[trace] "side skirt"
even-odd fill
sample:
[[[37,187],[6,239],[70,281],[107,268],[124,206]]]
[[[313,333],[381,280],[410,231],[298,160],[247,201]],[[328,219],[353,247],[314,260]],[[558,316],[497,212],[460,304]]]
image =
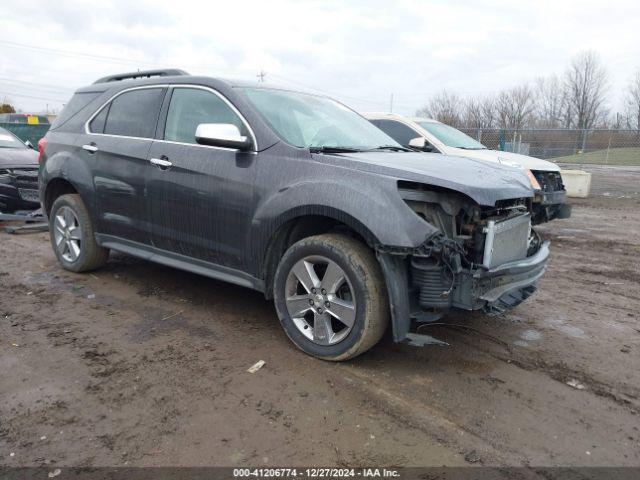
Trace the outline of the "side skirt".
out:
[[[106,248],[156,263],[183,270],[241,286],[264,292],[264,281],[241,271],[167,251],[155,248],[155,247],[134,242],[110,235],[96,234],[96,240],[99,245]]]

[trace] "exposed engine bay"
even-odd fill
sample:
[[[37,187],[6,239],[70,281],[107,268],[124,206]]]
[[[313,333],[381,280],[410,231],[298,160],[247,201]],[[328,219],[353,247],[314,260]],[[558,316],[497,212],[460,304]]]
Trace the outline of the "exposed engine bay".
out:
[[[415,213],[439,230],[416,249],[385,249],[389,254],[402,256],[407,268],[411,319],[420,322],[427,322],[439,318],[450,309],[481,310],[489,314],[499,314],[519,304],[536,290],[536,282],[544,273],[549,246],[542,241],[531,225],[530,199],[525,198],[499,201],[492,207],[480,206],[464,195],[446,190],[439,191],[411,182],[399,182],[399,194]]]

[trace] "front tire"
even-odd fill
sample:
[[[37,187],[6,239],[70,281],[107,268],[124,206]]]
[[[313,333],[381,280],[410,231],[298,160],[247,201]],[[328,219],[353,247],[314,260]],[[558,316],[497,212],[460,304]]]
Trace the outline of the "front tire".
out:
[[[290,247],[282,257],[275,275],[274,288],[275,306],[283,328],[295,345],[308,354],[325,360],[338,361],[350,359],[365,352],[380,340],[389,322],[389,307],[386,287],[381,269],[372,250],[357,240],[342,234],[324,234],[303,239]]]
[[[55,254],[62,267],[73,272],[81,272],[93,270],[102,267],[108,260],[109,250],[99,246],[95,240],[94,232],[91,220],[85,205],[80,196],[76,194],[66,194],[57,198],[53,203],[49,217],[50,223],[50,239]]]

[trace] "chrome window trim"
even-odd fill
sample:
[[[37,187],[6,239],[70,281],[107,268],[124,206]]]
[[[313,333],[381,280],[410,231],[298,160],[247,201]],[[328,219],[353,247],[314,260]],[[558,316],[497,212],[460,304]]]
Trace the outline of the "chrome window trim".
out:
[[[174,144],[229,151],[238,151],[238,149],[197,144],[198,143],[191,143],[172,141],[161,139],[99,133],[90,132],[89,125],[98,114],[111,102],[117,97],[125,93],[136,90],[159,88],[168,88],[172,90],[178,88],[188,88],[208,91],[219,97],[240,119],[247,129],[251,137],[254,149],[246,153],[251,153],[255,154],[259,151],[256,137],[253,130],[248,122],[236,107],[223,95],[216,90],[208,86],[189,84],[157,84],[153,85],[149,85],[133,87],[117,92],[101,105],[89,118],[84,125],[85,134],[90,135],[121,138],[151,141]]]
[[[170,86],[166,84],[161,84],[157,85],[153,85],[133,87],[117,92],[106,101],[91,115],[84,125],[85,134],[91,135],[122,138],[154,141],[154,138],[141,137],[110,134],[90,132],[89,125],[98,114],[111,102],[116,98],[121,95],[128,92],[137,90],[158,88],[162,89]]]

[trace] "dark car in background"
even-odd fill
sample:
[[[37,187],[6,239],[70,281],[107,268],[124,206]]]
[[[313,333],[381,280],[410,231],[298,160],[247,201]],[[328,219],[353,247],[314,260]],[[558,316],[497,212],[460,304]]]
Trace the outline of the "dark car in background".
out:
[[[23,210],[34,210],[40,207],[38,191],[38,153],[32,148],[28,146],[12,133],[5,129],[0,127],[0,213],[12,213]]]
[[[417,333],[417,326],[455,309],[501,312],[531,296],[545,270],[550,247],[533,231],[527,206],[534,193],[529,178],[519,169],[471,159],[416,152],[404,148],[353,110],[330,98],[251,83],[237,82],[162,70],[110,76],[77,91],[40,144],[40,197],[49,220],[52,248],[63,268],[76,272],[92,270],[106,264],[110,249],[257,290],[274,301],[283,329],[295,345],[310,355],[329,360],[347,360],[367,350],[380,339],[390,321],[395,341],[424,344],[426,337]]]

